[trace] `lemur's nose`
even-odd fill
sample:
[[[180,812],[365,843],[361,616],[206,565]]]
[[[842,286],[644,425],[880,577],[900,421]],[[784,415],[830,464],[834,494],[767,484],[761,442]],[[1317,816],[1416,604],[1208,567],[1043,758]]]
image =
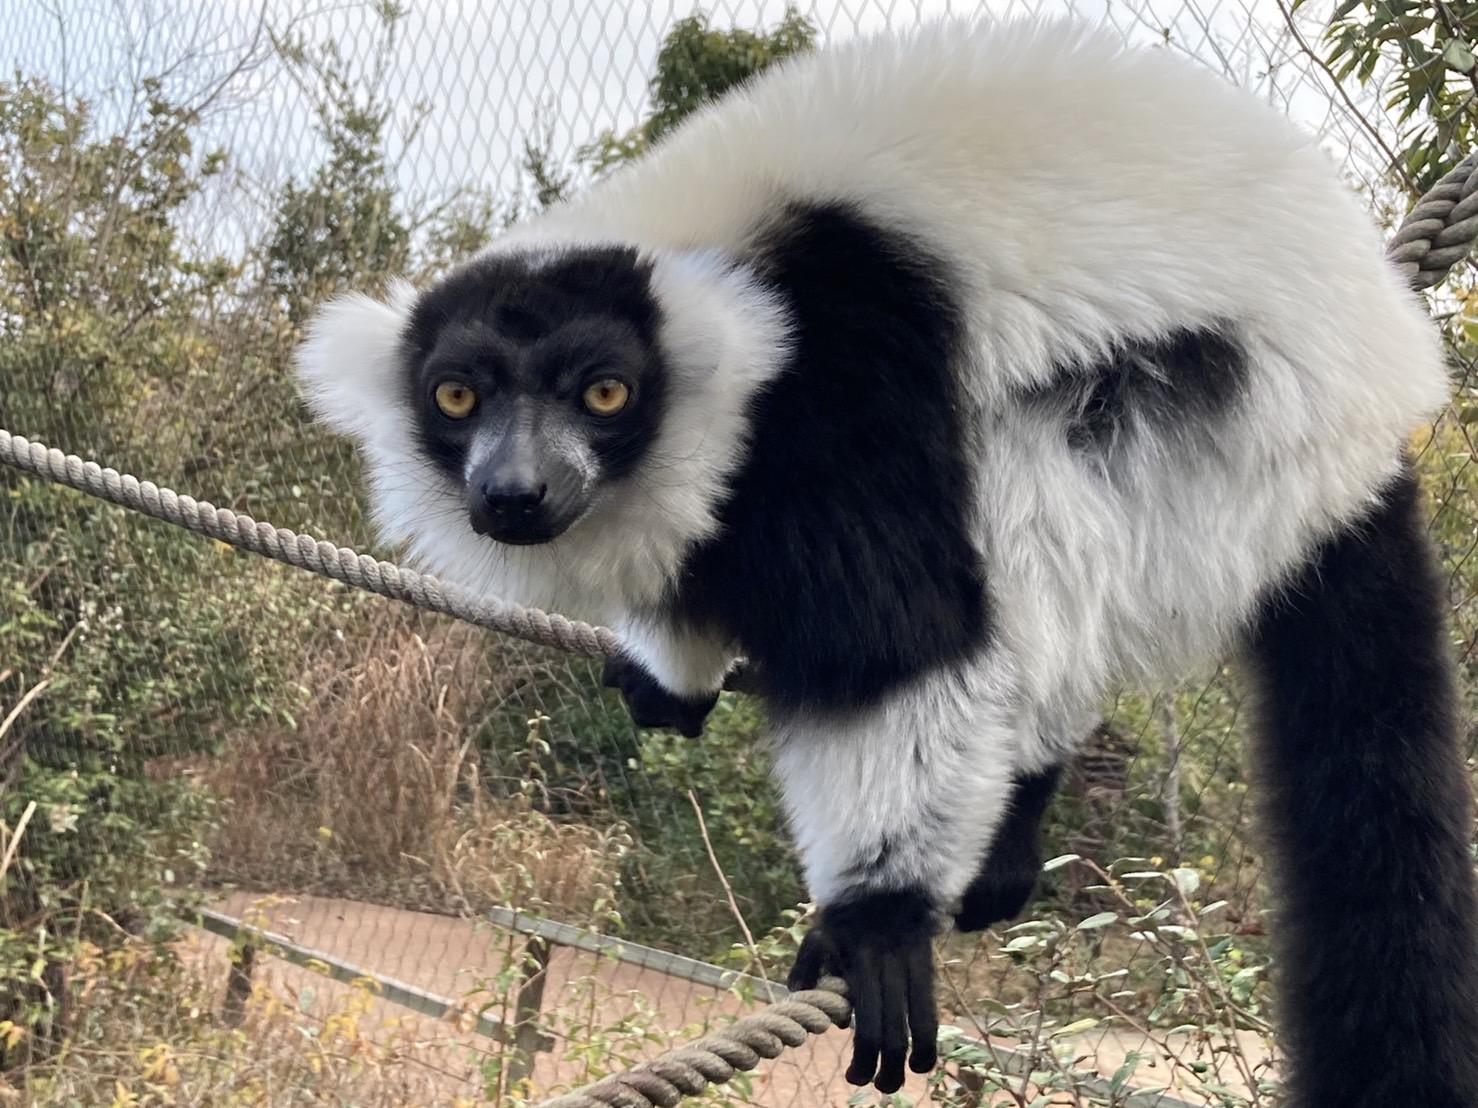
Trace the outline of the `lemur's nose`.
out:
[[[503,543],[524,545],[548,542],[562,533],[581,506],[575,495],[580,491],[570,472],[555,459],[518,456],[518,452],[510,451],[510,456],[494,457],[469,476],[466,488],[469,523],[475,532]]]
[[[535,486],[519,481],[507,481],[491,478],[481,482],[480,491],[487,509],[496,516],[508,518],[528,515],[536,509],[544,500],[548,490],[547,484],[541,483]]]

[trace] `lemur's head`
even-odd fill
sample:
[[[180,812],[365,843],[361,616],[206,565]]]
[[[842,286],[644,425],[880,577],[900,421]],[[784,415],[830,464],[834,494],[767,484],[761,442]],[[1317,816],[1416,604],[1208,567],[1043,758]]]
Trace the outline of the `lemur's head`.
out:
[[[589,245],[498,252],[479,256],[420,292],[399,284],[385,303],[354,295],[330,303],[313,323],[298,360],[306,394],[320,418],[358,440],[370,463],[376,517],[388,538],[407,542],[422,563],[467,585],[549,601],[545,582],[507,579],[564,573],[612,579],[611,588],[650,594],[663,573],[673,573],[682,548],[711,529],[715,504],[743,446],[746,403],[778,363],[784,340],[779,311],[749,275],[711,255],[641,252],[625,246]],[[641,582],[626,581],[637,562],[645,565]],[[620,565],[617,550],[631,551]]]
[[[476,261],[427,291],[416,301],[401,339],[403,403],[419,447],[463,494],[470,528],[499,542],[516,545],[544,543],[560,535],[587,512],[601,487],[629,475],[650,451],[661,423],[669,385],[658,333],[660,314],[650,289],[650,268],[630,249],[608,248],[563,254],[535,268],[525,256],[492,256]]]

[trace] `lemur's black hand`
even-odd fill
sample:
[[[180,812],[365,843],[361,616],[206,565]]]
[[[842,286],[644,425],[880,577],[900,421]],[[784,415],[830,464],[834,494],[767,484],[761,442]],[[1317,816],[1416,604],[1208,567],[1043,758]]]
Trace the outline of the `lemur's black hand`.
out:
[[[1041,862],[1031,865],[1001,864],[989,867],[973,879],[963,895],[960,909],[955,918],[956,927],[962,932],[974,932],[1014,918],[1022,912],[1035,889]]]
[[[695,738],[701,735],[706,718],[717,701],[717,692],[707,696],[681,697],[664,690],[641,665],[632,659],[620,655],[609,657],[606,661],[602,677],[603,686],[620,690],[633,722],[640,728],[672,727],[685,737]]]
[[[1029,900],[1037,883],[1042,864],[1039,842],[1041,820],[1059,782],[1061,766],[1052,766],[1036,772],[1018,776],[1014,781],[1011,804],[979,872],[965,890],[954,921],[961,932],[977,931],[1019,915]]]
[[[1022,912],[1035,889],[1041,869],[1041,860],[1034,829],[1031,834],[1006,834],[999,836],[980,871],[965,890],[954,921],[961,932],[978,931],[1015,917]]]
[[[938,1021],[934,995],[934,967],[932,953],[933,915],[926,897],[916,892],[873,893],[824,910],[802,943],[787,984],[792,990],[812,988],[824,973],[834,973],[846,982],[853,1011],[854,1054],[845,1079],[856,1086],[872,1082],[880,1093],[895,1093],[903,1084],[905,1058],[913,1072],[926,1073],[936,1065]]]

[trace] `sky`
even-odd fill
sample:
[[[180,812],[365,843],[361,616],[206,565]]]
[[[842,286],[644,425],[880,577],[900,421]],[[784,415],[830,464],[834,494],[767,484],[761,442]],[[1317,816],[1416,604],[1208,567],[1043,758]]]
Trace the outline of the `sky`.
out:
[[[623,130],[639,119],[658,44],[667,26],[693,10],[690,3],[605,0],[408,0],[381,68],[373,61],[386,33],[373,3],[351,0],[0,0],[0,50],[9,50],[7,70],[39,75],[95,103],[100,123],[115,124],[127,114],[127,91],[139,75],[160,75],[166,93],[184,100],[221,85],[204,125],[205,140],[228,150],[233,178],[200,214],[200,225],[220,241],[244,241],[260,230],[273,193],[289,177],[306,175],[322,154],[308,98],[270,47],[266,27],[311,44],[335,43],[358,80],[374,85],[395,108],[389,146],[402,195],[434,202],[463,185],[507,195],[519,184],[518,157],[523,136],[542,118],[552,129],[555,151],[568,152],[607,128]],[[1092,21],[1106,21],[1135,41],[1164,43],[1257,90],[1322,136],[1336,159],[1358,170],[1371,159],[1367,139],[1331,98],[1329,82],[1295,49],[1275,0],[987,0],[818,0],[798,5],[821,29],[823,42],[948,14],[1074,14]],[[782,16],[785,0],[726,0],[702,5],[715,25],[770,26]]]

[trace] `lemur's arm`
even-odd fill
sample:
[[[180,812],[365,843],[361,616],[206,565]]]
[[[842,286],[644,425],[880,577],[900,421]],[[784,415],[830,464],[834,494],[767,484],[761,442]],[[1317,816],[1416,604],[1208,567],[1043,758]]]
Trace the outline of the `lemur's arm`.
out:
[[[933,1067],[938,1023],[933,996],[932,940],[977,872],[1009,802],[1018,740],[1009,684],[987,659],[925,675],[866,710],[834,716],[809,715],[777,720],[777,771],[819,919],[802,945],[790,982],[793,988],[812,987],[821,973],[835,972],[846,980],[854,1009],[854,1055],[846,1079],[892,1093],[903,1083],[905,1060],[918,1073]]]
[[[660,617],[629,617],[619,626],[627,651],[608,659],[603,670],[603,685],[619,690],[635,724],[640,727],[672,727],[687,738],[701,735],[703,726],[735,657],[733,649],[720,640]]]

